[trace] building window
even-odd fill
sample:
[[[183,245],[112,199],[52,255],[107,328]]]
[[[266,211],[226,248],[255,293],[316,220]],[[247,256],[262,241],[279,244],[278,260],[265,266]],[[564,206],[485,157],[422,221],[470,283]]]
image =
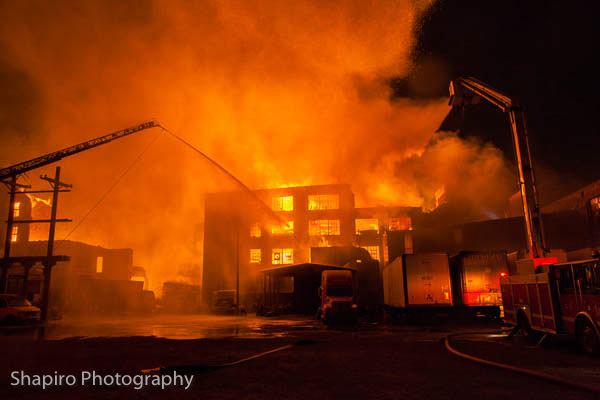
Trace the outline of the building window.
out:
[[[18,238],[18,226],[13,226],[11,236],[11,240],[12,242],[16,242]]]
[[[293,262],[293,249],[289,248],[285,249],[272,249],[272,263],[275,264],[292,264]]]
[[[356,219],[355,222],[355,226],[356,234],[358,235],[362,233],[364,231],[379,231],[379,223],[378,219]]]
[[[339,209],[339,194],[326,194],[322,195],[308,195],[308,210],[324,210]]]
[[[96,267],[96,273],[102,273],[103,271],[103,258],[102,256],[98,256],[97,258]]]
[[[288,221],[284,224],[280,225],[273,225],[272,228],[272,234],[275,235],[292,235],[294,232],[294,221]]]
[[[261,227],[259,223],[254,223],[250,225],[250,237],[261,237]]]
[[[340,220],[309,220],[309,235],[313,236],[336,235],[340,235]]]
[[[402,230],[412,230],[411,218],[408,216],[404,216],[406,217],[398,217],[390,218],[389,221],[389,230],[391,231]]]
[[[592,213],[596,216],[600,216],[600,197],[595,197],[589,200]]]
[[[368,251],[370,255],[373,260],[380,260],[379,253],[379,246],[360,246],[363,248]]]
[[[261,249],[250,249],[250,263],[261,263]]]
[[[281,196],[279,197],[273,197],[272,200],[272,207],[274,211],[293,211],[293,196]]]
[[[21,203],[19,202],[15,202],[14,205],[14,212],[13,216],[15,217],[19,217],[20,215],[20,209]]]

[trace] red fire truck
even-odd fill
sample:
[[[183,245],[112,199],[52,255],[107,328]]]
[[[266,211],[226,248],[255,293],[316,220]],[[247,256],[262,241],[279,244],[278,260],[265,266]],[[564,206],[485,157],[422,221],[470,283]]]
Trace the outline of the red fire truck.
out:
[[[524,268],[517,268],[516,274],[501,278],[501,289],[504,307],[505,321],[519,328],[524,336],[531,338],[538,332],[553,334],[569,334],[575,336],[581,349],[588,353],[598,353],[600,349],[600,259],[595,258],[585,260],[536,266],[534,274],[518,272]],[[533,271],[533,263],[531,263],[529,271]]]

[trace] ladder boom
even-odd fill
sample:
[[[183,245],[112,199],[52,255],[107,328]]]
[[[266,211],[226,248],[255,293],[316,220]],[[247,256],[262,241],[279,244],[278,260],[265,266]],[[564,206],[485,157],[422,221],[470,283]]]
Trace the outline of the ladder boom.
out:
[[[72,155],[104,144],[140,131],[160,126],[157,121],[149,121],[96,138],[71,146],[55,152],[51,153],[23,162],[4,168],[0,169],[0,182],[13,176],[16,176],[37,168],[50,164]]]
[[[518,182],[521,193],[528,253],[530,258],[543,257],[546,251],[544,234],[542,222],[541,210],[539,205],[532,157],[529,142],[524,108],[519,104],[518,100],[495,89],[483,82],[472,77],[454,79],[450,84],[450,96],[449,103],[453,108],[466,106],[479,103],[482,97],[509,115],[518,172]]]

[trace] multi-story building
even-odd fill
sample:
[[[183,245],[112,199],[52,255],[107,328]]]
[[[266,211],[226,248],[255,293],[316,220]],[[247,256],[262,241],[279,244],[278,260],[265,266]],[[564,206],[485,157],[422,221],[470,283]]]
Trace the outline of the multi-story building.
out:
[[[355,208],[354,196],[349,185],[338,184],[261,190],[253,192],[281,219],[280,223],[251,196],[236,192],[209,194],[206,199],[205,218],[203,289],[205,301],[209,301],[212,290],[235,289],[239,269],[240,296],[257,297],[262,291],[262,277],[261,270],[281,265],[311,262],[311,247],[340,246],[361,246],[368,250],[373,258],[383,262],[388,257],[384,239],[388,230],[402,230],[408,233],[412,230],[412,216],[421,209],[402,207]],[[245,302],[256,301],[251,298]]]

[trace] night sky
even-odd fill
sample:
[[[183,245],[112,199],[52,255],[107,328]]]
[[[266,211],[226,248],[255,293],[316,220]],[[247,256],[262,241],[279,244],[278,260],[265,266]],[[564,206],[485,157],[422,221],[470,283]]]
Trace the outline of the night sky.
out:
[[[408,79],[393,81],[396,97],[434,97],[448,95],[448,78],[473,76],[508,94],[518,98],[526,106],[531,145],[543,204],[600,178],[600,170],[597,163],[600,140],[598,136],[598,77],[600,66],[598,60],[598,2],[580,2],[447,0],[439,2],[423,19],[414,56],[418,66]],[[492,142],[503,150],[509,159],[514,159],[507,116],[487,103],[467,109],[461,135],[476,136]]]

